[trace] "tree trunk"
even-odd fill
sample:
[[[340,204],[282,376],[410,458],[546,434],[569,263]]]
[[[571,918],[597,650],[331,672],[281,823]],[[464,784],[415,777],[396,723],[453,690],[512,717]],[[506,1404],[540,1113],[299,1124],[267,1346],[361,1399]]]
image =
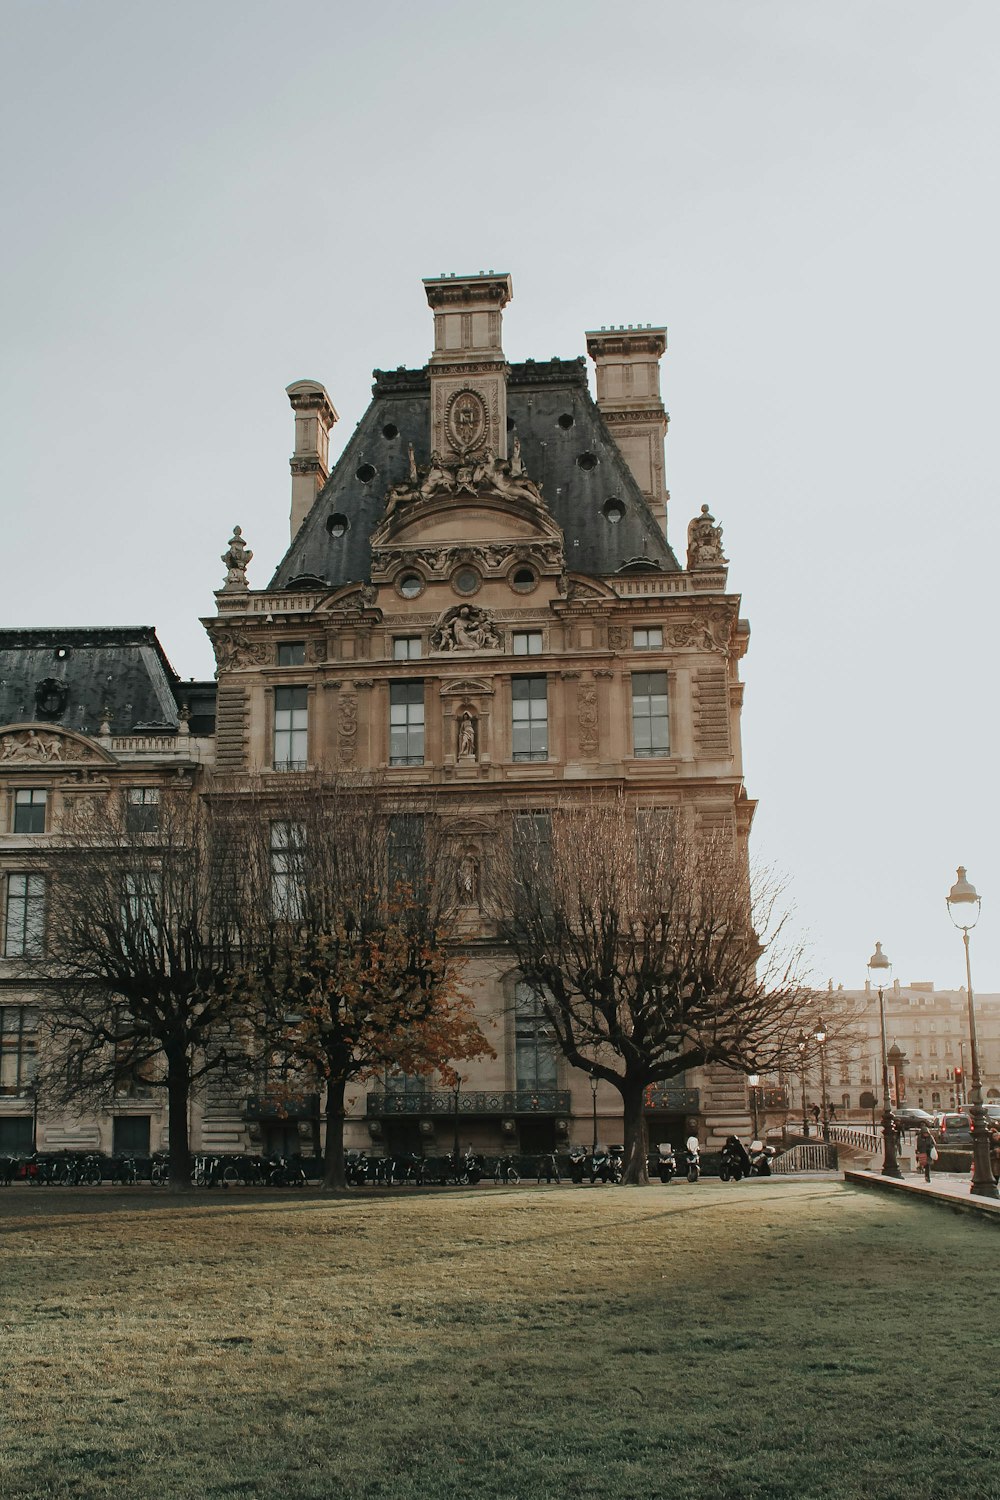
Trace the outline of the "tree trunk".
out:
[[[323,1188],[331,1190],[346,1190],[344,1144],[345,1100],[346,1080],[342,1079],[329,1079],[327,1086],[326,1117],[326,1131]]]
[[[647,1165],[647,1137],[644,1107],[645,1088],[643,1083],[625,1079],[619,1086],[623,1098],[624,1116],[624,1138],[625,1158],[623,1183],[634,1185],[649,1185]]]
[[[192,1189],[188,1118],[188,1111],[190,1092],[190,1072],[186,1049],[167,1049],[167,1074],[169,1153],[168,1185],[171,1191],[186,1192]]]

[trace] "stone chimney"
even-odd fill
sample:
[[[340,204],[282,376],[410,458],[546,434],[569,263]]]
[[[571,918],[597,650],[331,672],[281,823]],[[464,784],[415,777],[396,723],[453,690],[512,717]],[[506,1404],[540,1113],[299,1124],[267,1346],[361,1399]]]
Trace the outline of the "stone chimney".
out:
[[[316,382],[302,379],[285,388],[295,415],[295,449],[290,461],[292,490],[290,528],[293,539],[313,504],[317,495],[329,476],[329,434],[338,417],[324,387]]]
[[[434,350],[429,362],[431,386],[431,446],[448,463],[482,454],[488,448],[501,458],[507,457],[506,398],[507,369],[501,338],[502,310],[512,297],[511,276],[490,271],[473,276],[446,275],[423,279],[427,300],[434,313]]]
[[[624,326],[585,333],[588,352],[596,364],[597,403],[621,452],[665,534],[667,494],[664,477],[664,443],[669,419],[661,401],[659,360],[667,348],[667,330],[663,327]]]

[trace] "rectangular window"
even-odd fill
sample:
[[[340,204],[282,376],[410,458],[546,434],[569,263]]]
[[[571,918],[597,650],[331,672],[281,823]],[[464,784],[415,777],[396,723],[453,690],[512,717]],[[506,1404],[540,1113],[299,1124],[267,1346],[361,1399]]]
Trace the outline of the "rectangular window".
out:
[[[156,942],[160,930],[161,902],[161,882],[159,870],[138,868],[124,874],[123,909],[122,913],[125,929],[123,936],[126,942],[143,954],[147,954],[148,941]]]
[[[13,832],[23,834],[36,834],[45,832],[47,793],[45,789],[17,789],[15,793],[14,820]]]
[[[541,631],[513,632],[513,654],[525,656],[538,655],[542,654],[543,646],[543,637]]]
[[[424,761],[424,681],[390,683],[390,765],[422,765]]]
[[[281,921],[296,921],[302,917],[302,898],[301,863],[305,842],[305,827],[298,822],[281,820],[270,823],[271,906],[273,919]]]
[[[548,755],[547,682],[544,676],[531,677],[516,677],[512,679],[512,748],[514,761],[545,761]]]
[[[533,987],[523,982],[518,982],[515,988],[515,1048],[516,1088],[520,1091],[533,1091],[555,1088],[557,1083],[557,1050],[541,999]]]
[[[633,754],[637,757],[667,756],[669,752],[667,677],[666,672],[632,673]]]
[[[45,912],[45,877],[41,875],[12,873],[8,876],[6,908],[4,952],[7,957],[38,957],[43,953]]]
[[[425,870],[425,835],[424,814],[393,814],[389,816],[388,835],[388,848],[389,880],[391,889],[401,882],[406,885],[418,896],[422,893]]]
[[[304,642],[286,642],[278,644],[277,653],[277,665],[281,667],[305,665],[305,647]]]
[[[634,649],[648,650],[663,648],[663,636],[662,627],[635,627],[632,632]]]
[[[38,1011],[32,1006],[2,1006],[0,1010],[0,1095],[20,1095],[34,1078],[36,1066]]]
[[[126,827],[128,832],[152,832],[157,830],[159,822],[159,803],[160,797],[159,788],[151,787],[134,787],[128,789],[126,808]]]
[[[307,691],[306,686],[276,687],[274,696],[275,706],[274,739],[274,769],[291,771],[305,769],[308,760],[307,739],[308,720]]]
[[[410,660],[420,658],[422,654],[422,637],[418,636],[393,637],[393,660]]]

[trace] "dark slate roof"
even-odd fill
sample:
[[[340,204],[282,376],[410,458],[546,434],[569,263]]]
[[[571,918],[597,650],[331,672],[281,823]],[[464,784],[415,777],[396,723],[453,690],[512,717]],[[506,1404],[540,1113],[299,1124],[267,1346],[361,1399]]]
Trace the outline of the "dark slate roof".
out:
[[[180,704],[190,707],[192,733],[210,734],[214,726],[215,683],[180,683],[152,627],[48,627],[0,630],[0,724],[41,721],[96,736],[107,707],[112,733],[120,735],[142,730],[166,734],[177,731]]]
[[[595,576],[616,574],[637,560],[665,572],[678,571],[678,564],[590,394],[584,358],[529,362],[511,365],[507,392],[508,426],[519,434],[526,471],[541,487],[546,506],[565,535],[567,568]],[[412,441],[418,464],[427,464],[430,444],[429,373],[423,370],[375,371],[372,401],[268,586],[286,588],[297,578],[318,579],[333,587],[370,579],[370,535],[382,518],[384,497],[389,486],[407,479],[407,446]],[[610,524],[602,511],[610,497],[625,502],[625,519]],[[327,519],[336,512],[348,518],[348,531],[336,540],[327,532]],[[365,478],[366,468],[374,469],[374,476]]]

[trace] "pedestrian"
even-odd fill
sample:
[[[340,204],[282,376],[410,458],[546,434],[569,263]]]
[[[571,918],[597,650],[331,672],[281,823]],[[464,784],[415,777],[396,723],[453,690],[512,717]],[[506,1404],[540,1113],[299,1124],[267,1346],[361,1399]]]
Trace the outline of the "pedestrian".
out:
[[[811,1111],[815,1124],[819,1123],[821,1114],[821,1110],[818,1104],[815,1103],[811,1105]]]
[[[929,1185],[931,1181],[931,1163],[937,1159],[937,1151],[933,1136],[926,1125],[921,1125],[916,1138],[916,1153],[918,1168],[924,1172],[925,1180]]]
[[[836,1106],[831,1102],[828,1108],[829,1119],[832,1123],[836,1121]]]

